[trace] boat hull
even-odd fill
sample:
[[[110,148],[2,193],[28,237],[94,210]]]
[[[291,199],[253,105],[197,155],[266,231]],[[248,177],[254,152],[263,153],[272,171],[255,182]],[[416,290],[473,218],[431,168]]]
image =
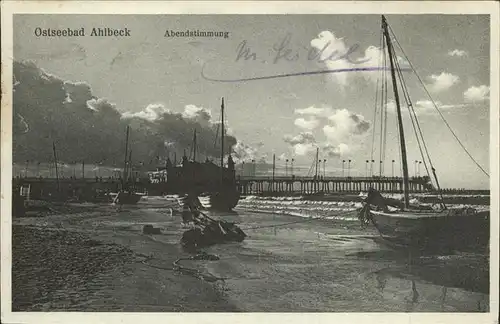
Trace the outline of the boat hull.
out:
[[[393,213],[389,212],[374,211],[370,210],[371,220],[383,239],[392,246],[412,249],[427,253],[444,253],[456,251],[471,252],[478,252],[487,251],[489,246],[490,227],[489,218],[489,211],[480,212],[452,211],[447,210],[442,212],[412,213],[397,212]]]
[[[118,204],[125,205],[134,205],[138,203],[142,197],[142,195],[132,192],[119,192],[117,197],[116,200]]]
[[[227,190],[225,191],[221,191],[210,194],[210,209],[221,211],[231,211],[237,204],[239,202],[240,196],[238,191]]]

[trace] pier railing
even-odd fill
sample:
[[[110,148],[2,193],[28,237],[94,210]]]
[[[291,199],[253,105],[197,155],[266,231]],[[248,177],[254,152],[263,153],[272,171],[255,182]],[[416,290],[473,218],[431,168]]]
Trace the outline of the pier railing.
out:
[[[290,194],[294,193],[311,194],[321,192],[327,193],[334,192],[355,192],[366,191],[373,188],[381,192],[402,192],[403,188],[403,179],[400,177],[390,177],[374,176],[370,177],[332,176],[267,176],[237,176],[237,183],[241,194],[261,194],[265,193],[276,194]],[[411,192],[429,192],[435,190],[430,182],[428,177],[423,177],[411,177],[409,185]]]
[[[402,192],[404,180],[400,177],[385,177],[375,176],[371,177],[333,176],[281,176],[264,175],[248,176],[236,176],[236,184],[241,194],[273,194],[284,195],[297,193],[304,194],[323,192],[328,193],[338,193],[367,191],[370,187],[383,192]],[[15,187],[31,186],[33,192],[42,191],[71,190],[88,189],[93,191],[102,190],[118,190],[121,183],[120,177],[104,177],[80,178],[76,177],[64,178],[24,177],[17,177],[12,179]],[[428,177],[411,177],[410,182],[410,192],[432,192],[436,190],[431,184]],[[489,190],[471,190],[463,188],[450,188],[441,190],[443,194],[474,194],[489,195]],[[149,190],[153,185],[150,178],[136,178],[131,181],[142,190]]]
[[[238,175],[237,179],[241,181],[261,181],[265,180],[286,181],[310,181],[314,180],[331,181],[374,181],[380,180],[387,181],[403,181],[402,177],[395,177],[375,176],[369,177],[347,176],[294,176],[267,176],[269,175],[264,176],[260,175],[252,176],[248,176]],[[410,179],[428,182],[428,177],[424,176],[425,177],[413,177]]]

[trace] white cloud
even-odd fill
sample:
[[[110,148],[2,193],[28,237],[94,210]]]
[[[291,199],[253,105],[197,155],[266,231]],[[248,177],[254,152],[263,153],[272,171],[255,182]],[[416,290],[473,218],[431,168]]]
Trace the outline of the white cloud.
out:
[[[344,143],[341,143],[337,145],[333,145],[329,143],[326,143],[322,148],[322,152],[326,153],[329,157],[338,157],[345,156],[350,150],[348,145]]]
[[[346,58],[340,58],[340,56],[346,53],[348,49],[343,39],[344,38],[337,38],[331,31],[322,31],[317,37],[310,42],[311,46],[318,51],[318,61],[324,63],[329,70],[338,69],[349,68],[353,65]],[[334,73],[329,75],[330,78],[343,87],[347,85],[347,81],[348,73]]]
[[[311,115],[320,117],[321,116],[328,116],[332,109],[330,108],[320,108],[312,106],[309,107],[300,109],[295,109],[295,114],[304,115]]]
[[[464,99],[471,102],[482,101],[489,99],[488,95],[490,91],[490,87],[485,85],[483,85],[476,87],[477,86],[472,86],[464,92]]]
[[[464,50],[454,49],[455,50],[450,50],[448,53],[449,56],[453,56],[462,57],[467,56],[468,53]]]
[[[306,144],[299,144],[301,143],[294,145],[294,151],[296,155],[303,156],[307,155],[315,151],[316,150],[316,146],[310,143]]]
[[[139,118],[150,121],[155,121],[161,118],[161,116],[165,113],[170,113],[170,111],[161,104],[157,103],[158,104],[150,104],[143,110],[139,112],[134,113],[128,112],[123,113],[122,116],[124,118]],[[90,108],[91,106],[88,101],[87,104],[88,104]]]
[[[290,144],[291,145],[302,144],[315,143],[316,141],[314,136],[312,132],[301,132],[301,133],[295,136],[287,135],[284,136],[284,141]]]
[[[434,106],[433,102],[430,100],[420,100],[415,102],[414,107],[415,113],[418,115],[429,115],[438,113]],[[444,104],[439,101],[434,101],[436,105],[441,112],[448,110],[467,107],[469,105],[465,103],[457,104]],[[387,112],[392,113],[396,113],[396,107],[395,102],[392,100],[387,103],[386,108],[387,106]],[[408,117],[406,105],[401,107],[403,116]]]
[[[288,143],[294,150],[297,155],[304,155],[314,151],[317,146],[317,142],[312,130],[317,129],[322,123],[323,127],[321,129],[326,139],[322,146],[326,153],[331,156],[338,156],[348,150],[348,143],[352,141],[355,137],[366,133],[370,126],[370,122],[366,121],[364,116],[351,112],[346,109],[334,109],[330,107],[316,107],[312,106],[302,109],[296,109],[295,113],[301,115],[309,116],[308,121],[304,118],[297,118],[294,124],[308,131],[299,134],[295,136],[286,135],[283,140]]]
[[[392,113],[396,113],[396,105],[394,100],[391,100],[387,102],[386,106],[387,112]]]
[[[323,127],[323,131],[330,143],[335,143],[342,142],[349,138],[353,135],[359,135],[365,133],[370,127],[370,123],[364,120],[364,118],[362,115],[356,114],[349,112],[346,108],[341,110],[336,110],[332,115],[328,117],[330,124]]]
[[[308,130],[313,130],[319,126],[320,122],[319,120],[313,117],[307,120],[303,118],[297,118],[294,123],[297,126],[303,129]]]
[[[285,161],[289,158],[288,157],[287,154],[283,153],[282,154],[278,156],[278,160]]]
[[[201,125],[205,127],[209,125],[212,121],[212,117],[211,110],[202,107],[198,107],[194,105],[186,105],[182,114],[182,118],[183,117],[187,119],[190,119],[197,122]]]
[[[239,141],[232,147],[234,161],[235,163],[248,162],[256,159],[257,155],[258,149],[255,148],[240,141]]]
[[[316,149],[316,141],[315,137],[312,132],[302,132],[296,136],[286,135],[284,137],[284,141],[290,145],[293,149],[296,155],[302,156],[306,155]]]
[[[432,75],[429,77],[432,81],[432,82],[429,86],[431,91],[436,92],[441,92],[446,90],[452,87],[452,86],[460,81],[459,77],[450,73],[444,72],[443,72],[439,75]]]
[[[310,42],[311,47],[317,51],[317,61],[324,64],[330,70],[360,68],[375,68],[373,71],[342,72],[329,74],[328,77],[343,88],[347,86],[352,79],[361,78],[375,83],[380,76],[380,72],[376,68],[383,67],[384,62],[383,58],[384,52],[381,48],[374,46],[367,47],[364,51],[360,51],[362,56],[355,58],[358,47],[348,47],[343,38],[337,37],[332,31],[322,31],[317,37]],[[407,68],[409,63],[399,56],[397,58],[400,68]]]
[[[295,136],[286,135],[283,140],[290,145],[296,155],[305,155],[315,152],[317,147],[321,147],[322,152],[330,157],[337,156],[337,157],[347,153],[352,145],[359,141],[359,136],[366,134],[371,125],[362,115],[354,113],[346,109],[334,109],[330,107],[317,107],[311,106],[307,108],[294,110],[296,114],[309,117],[311,119],[299,118],[294,123],[309,131],[302,132]],[[321,136],[321,134],[314,134],[312,131],[316,129],[321,130],[325,139],[320,145],[315,136]],[[319,128],[320,124],[324,127]]]

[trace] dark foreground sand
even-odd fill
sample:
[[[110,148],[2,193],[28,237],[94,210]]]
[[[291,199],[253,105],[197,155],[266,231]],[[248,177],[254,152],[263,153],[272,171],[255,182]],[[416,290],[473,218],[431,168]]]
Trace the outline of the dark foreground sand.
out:
[[[369,230],[361,230],[358,223],[321,221],[293,224],[276,228],[270,225],[286,223],[298,219],[290,216],[242,212],[220,216],[240,223],[250,236],[243,243],[218,245],[206,250],[222,257],[219,261],[191,261],[182,263],[201,272],[227,279],[214,282],[174,271],[171,265],[177,258],[190,256],[178,246],[183,230],[178,216],[171,217],[162,207],[146,205],[119,210],[108,206],[95,206],[91,208],[72,208],[72,212],[14,219],[13,234],[13,311],[103,311],[206,312],[271,311],[278,312],[303,311],[351,312],[356,311],[450,311],[458,312],[488,311],[488,260],[483,256],[446,256],[435,258],[420,258],[409,268],[406,257],[381,248],[374,241]],[[162,229],[161,235],[143,235],[142,230],[143,224],[152,224]],[[256,226],[268,226],[261,229],[251,230]]]
[[[127,247],[104,240],[93,240],[88,233],[73,230],[14,225],[13,232],[12,311],[137,311],[137,307],[144,311],[178,312],[183,311],[238,311],[222,297],[217,285],[203,282],[196,278],[177,273],[171,269],[172,263],[179,255],[176,247],[172,247],[169,252],[163,245],[163,255],[161,263],[148,262],[153,266],[148,266],[143,263],[147,256],[135,253]],[[117,296],[116,290],[126,287],[130,295]],[[122,302],[129,299],[130,305]],[[168,289],[163,283],[168,282]]]

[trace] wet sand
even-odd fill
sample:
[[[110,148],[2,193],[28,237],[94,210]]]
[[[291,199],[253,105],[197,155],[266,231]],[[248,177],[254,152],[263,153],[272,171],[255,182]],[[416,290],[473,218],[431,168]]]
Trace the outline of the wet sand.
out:
[[[13,311],[117,311],[192,312],[202,311],[233,312],[378,312],[382,311],[405,312],[485,312],[489,309],[488,280],[488,257],[480,254],[422,257],[409,259],[407,255],[389,250],[378,242],[377,234],[371,229],[362,229],[357,222],[341,220],[316,220],[275,227],[271,226],[298,221],[297,217],[283,215],[256,213],[240,210],[236,213],[211,215],[239,223],[249,236],[243,243],[233,243],[213,246],[205,251],[221,256],[219,261],[184,261],[184,265],[225,280],[211,282],[171,270],[176,258],[189,256],[178,244],[183,231],[179,216],[171,216],[158,202],[146,201],[136,206],[124,208],[120,211],[110,206],[100,206],[84,211],[13,219]],[[161,235],[143,235],[142,228],[147,223],[163,229]]]

